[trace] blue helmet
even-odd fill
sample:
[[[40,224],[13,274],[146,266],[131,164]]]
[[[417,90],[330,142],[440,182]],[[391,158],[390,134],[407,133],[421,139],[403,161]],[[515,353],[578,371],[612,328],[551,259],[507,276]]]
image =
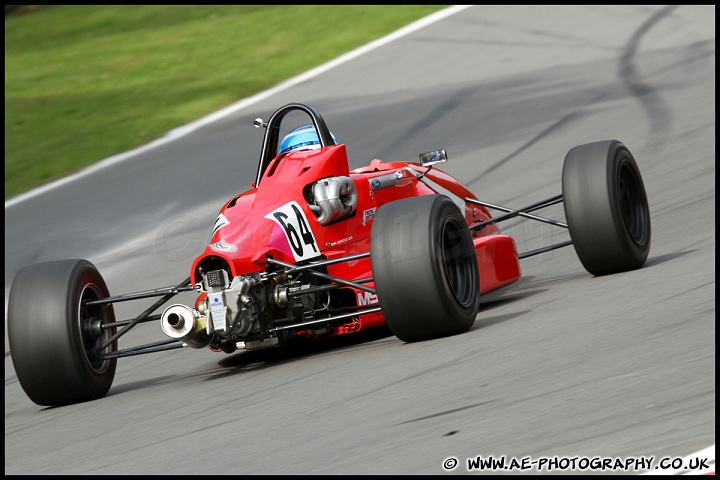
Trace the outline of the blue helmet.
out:
[[[296,128],[289,132],[282,140],[278,149],[278,154],[283,153],[300,148],[307,149],[313,149],[320,148],[320,142],[318,134],[313,125],[305,125]],[[335,136],[331,133],[334,141],[336,141]]]

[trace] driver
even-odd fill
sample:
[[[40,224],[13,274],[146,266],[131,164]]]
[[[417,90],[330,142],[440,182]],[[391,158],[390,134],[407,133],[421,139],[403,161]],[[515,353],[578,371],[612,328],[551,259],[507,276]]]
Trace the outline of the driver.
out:
[[[278,149],[278,154],[287,152],[298,149],[307,150],[313,150],[321,147],[320,140],[313,124],[298,127],[289,132],[282,140]],[[335,136],[331,133],[333,140],[337,143]]]

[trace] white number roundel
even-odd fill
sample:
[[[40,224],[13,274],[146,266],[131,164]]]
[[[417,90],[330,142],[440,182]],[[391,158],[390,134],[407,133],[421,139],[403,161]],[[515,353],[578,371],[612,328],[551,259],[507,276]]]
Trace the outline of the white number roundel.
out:
[[[291,248],[291,250],[296,261],[305,260],[319,256],[320,252],[317,243],[302,209],[297,202],[293,201],[283,205],[264,217],[274,221],[281,227]]]

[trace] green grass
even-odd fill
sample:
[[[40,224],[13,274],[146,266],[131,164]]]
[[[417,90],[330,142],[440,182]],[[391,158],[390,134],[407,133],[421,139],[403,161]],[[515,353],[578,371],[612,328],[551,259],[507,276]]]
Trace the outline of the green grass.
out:
[[[363,5],[277,6],[273,5],[229,6],[47,6],[30,13],[5,16],[5,199],[76,171],[95,162],[146,143],[179,126],[277,84],[387,34],[447,6]]]

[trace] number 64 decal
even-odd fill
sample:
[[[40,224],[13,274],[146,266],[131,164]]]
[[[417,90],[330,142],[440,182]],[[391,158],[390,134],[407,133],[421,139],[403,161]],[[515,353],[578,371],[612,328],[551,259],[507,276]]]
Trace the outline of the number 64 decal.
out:
[[[281,227],[284,232],[296,261],[304,260],[318,256],[320,253],[316,241],[303,211],[297,202],[292,201],[275,210],[264,217],[274,221]]]

